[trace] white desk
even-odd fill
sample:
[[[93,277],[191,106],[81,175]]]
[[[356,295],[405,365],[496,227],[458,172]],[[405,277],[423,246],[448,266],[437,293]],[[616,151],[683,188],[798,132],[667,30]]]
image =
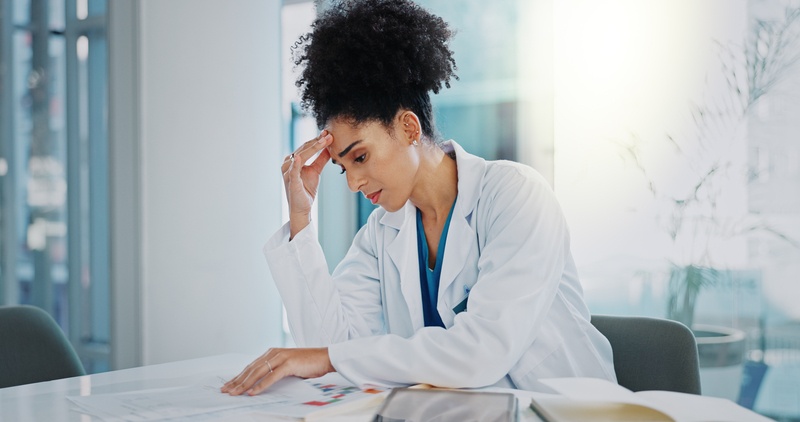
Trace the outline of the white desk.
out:
[[[31,421],[72,421],[89,422],[97,419],[71,410],[75,406],[65,397],[70,396],[112,393],[188,385],[210,376],[235,375],[256,356],[230,354],[110,372],[0,389],[0,421],[26,422]],[[528,408],[530,393],[514,391],[520,399],[520,421],[539,421],[535,414]],[[369,421],[375,410],[361,411],[342,420],[352,421]],[[279,418],[266,418],[262,420],[287,420]]]

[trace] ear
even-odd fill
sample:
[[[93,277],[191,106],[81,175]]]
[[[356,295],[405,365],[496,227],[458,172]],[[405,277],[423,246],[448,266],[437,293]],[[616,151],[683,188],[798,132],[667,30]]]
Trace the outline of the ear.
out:
[[[401,110],[398,114],[397,120],[400,131],[398,132],[402,134],[401,139],[410,144],[414,143],[415,141],[421,143],[421,127],[418,116],[410,110]]]

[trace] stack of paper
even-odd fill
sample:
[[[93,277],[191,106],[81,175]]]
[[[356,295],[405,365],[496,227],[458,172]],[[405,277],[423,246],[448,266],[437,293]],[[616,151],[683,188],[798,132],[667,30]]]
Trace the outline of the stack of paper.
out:
[[[353,410],[363,406],[378,406],[385,395],[385,389],[373,388],[361,389],[352,385],[339,375],[334,373],[317,379],[307,380],[291,377],[280,381],[258,396],[230,396],[219,391],[224,381],[219,378],[206,380],[197,384],[179,387],[143,390],[122,393],[67,397],[78,407],[77,411],[91,415],[102,420],[136,422],[171,420],[239,420],[248,415],[269,415],[285,418],[303,419],[315,414],[332,414],[339,410]]]

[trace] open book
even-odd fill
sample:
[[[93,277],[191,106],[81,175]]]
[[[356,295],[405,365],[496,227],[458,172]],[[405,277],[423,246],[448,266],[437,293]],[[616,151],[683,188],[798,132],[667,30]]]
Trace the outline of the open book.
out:
[[[714,421],[737,422],[762,422],[771,420],[736,404],[726,399],[666,391],[641,391],[635,393],[610,381],[591,378],[557,378],[539,380],[556,391],[561,395],[534,396],[530,407],[545,421],[590,421],[659,421],[692,422],[697,421],[710,422]]]

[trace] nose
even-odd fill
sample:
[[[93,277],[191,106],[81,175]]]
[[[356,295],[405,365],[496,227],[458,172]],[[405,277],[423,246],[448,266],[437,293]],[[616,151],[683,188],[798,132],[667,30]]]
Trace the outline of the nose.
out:
[[[364,185],[363,177],[360,177],[356,171],[351,171],[349,170],[345,172],[347,181],[348,187],[352,192],[357,192],[361,189],[359,188]]]

